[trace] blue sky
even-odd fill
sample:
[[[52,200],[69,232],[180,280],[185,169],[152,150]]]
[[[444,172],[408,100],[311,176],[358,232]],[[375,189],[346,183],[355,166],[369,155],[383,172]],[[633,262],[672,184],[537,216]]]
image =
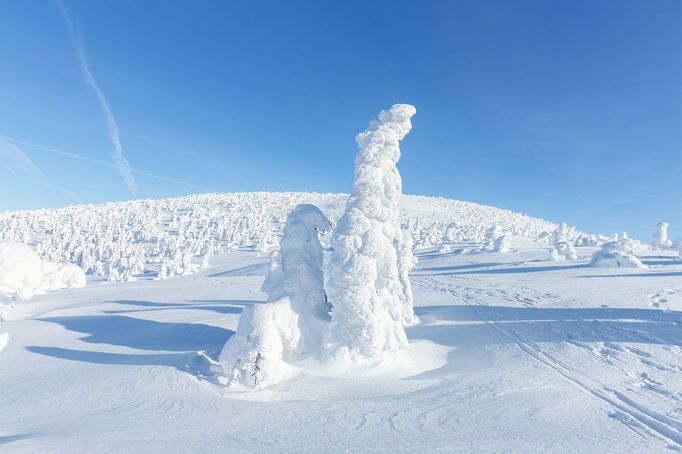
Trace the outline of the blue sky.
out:
[[[379,110],[401,101],[417,106],[413,130],[405,140],[400,168],[406,193],[436,195],[484,203],[568,223],[593,232],[627,231],[646,240],[660,219],[671,223],[671,236],[682,237],[682,2],[675,0],[637,1],[342,1],[129,1],[103,2],[64,0],[62,9],[57,1],[3,0],[0,5],[0,136],[21,141],[0,142],[0,211],[148,197],[164,197],[203,191],[301,190],[337,192],[350,190],[356,145],[353,138]]]

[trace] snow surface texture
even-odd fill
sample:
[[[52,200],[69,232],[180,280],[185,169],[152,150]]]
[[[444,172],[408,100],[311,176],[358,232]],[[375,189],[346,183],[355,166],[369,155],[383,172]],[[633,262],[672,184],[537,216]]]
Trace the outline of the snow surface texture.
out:
[[[0,352],[6,348],[9,342],[9,337],[10,337],[8,333],[3,333],[5,334],[0,334]]]
[[[86,278],[82,269],[75,265],[45,262],[27,245],[11,242],[1,242],[0,247],[0,304],[11,302],[16,298],[22,301],[30,299],[33,295],[56,289],[80,288],[86,285]]]
[[[149,278],[131,282],[109,282],[91,277],[87,287],[39,295],[17,306],[10,320],[0,324],[0,333],[10,333],[11,343],[0,355],[0,450],[3,454],[46,453],[272,453],[423,452],[446,453],[675,453],[682,449],[682,266],[675,251],[635,251],[648,268],[588,268],[593,246],[576,246],[579,260],[557,264],[547,262],[547,244],[537,244],[534,237],[514,236],[512,253],[481,252],[482,241],[451,244],[463,253],[437,253],[438,246],[414,251],[419,261],[411,274],[415,306],[420,323],[405,329],[410,346],[389,370],[333,375],[297,363],[296,377],[262,391],[233,392],[211,378],[209,358],[217,359],[224,343],[239,330],[240,312],[267,305],[267,295],[259,290],[270,268],[269,256],[249,248],[213,256],[209,267],[196,273],[160,281]],[[412,207],[428,226],[439,213],[436,199],[424,199],[424,204]]]
[[[619,240],[621,241],[611,242],[602,245],[601,249],[593,254],[590,265],[594,267],[613,268],[628,267],[633,268],[644,268],[646,267],[634,254],[632,246],[628,240]]]
[[[280,245],[280,251],[275,256],[269,272],[261,289],[268,294],[268,304],[247,307],[242,313],[236,334],[228,340],[220,356],[223,377],[228,385],[239,384],[250,388],[261,389],[271,386],[292,375],[293,367],[288,364],[313,354],[322,346],[329,319],[325,302],[323,267],[323,251],[318,235],[330,226],[329,219],[314,205],[303,204],[298,206],[288,215]]]
[[[412,105],[396,104],[391,109],[382,111],[366,130],[355,137],[360,149],[355,161],[355,175],[352,193],[347,202],[345,211],[333,232],[331,244],[333,251],[330,259],[328,289],[332,310],[330,349],[335,358],[378,360],[384,352],[395,352],[408,346],[404,327],[416,321],[412,305],[412,291],[407,275],[413,264],[411,245],[405,246],[405,237],[401,229],[399,204],[402,193],[402,183],[396,165],[400,157],[399,143],[411,129],[411,118],[417,111]]]

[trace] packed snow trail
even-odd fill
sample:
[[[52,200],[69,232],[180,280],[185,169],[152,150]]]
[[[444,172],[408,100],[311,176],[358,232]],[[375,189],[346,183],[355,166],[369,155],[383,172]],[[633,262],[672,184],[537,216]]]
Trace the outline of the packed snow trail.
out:
[[[462,302],[473,307],[478,318],[483,322],[492,326],[502,334],[510,339],[525,353],[534,359],[555,371],[570,383],[610,405],[619,412],[609,415],[625,423],[646,431],[651,435],[657,435],[669,441],[673,447],[682,448],[682,421],[666,416],[637,403],[626,395],[601,382],[598,378],[574,358],[567,357],[561,352],[541,347],[513,328],[514,323],[505,323],[490,309],[476,298],[475,293],[483,293],[478,289],[466,289],[462,287],[444,287],[436,279],[414,278],[417,284],[448,293]],[[561,330],[557,323],[551,323],[552,327],[565,342],[586,349],[591,347],[571,341],[572,334]],[[619,367],[618,372],[626,376],[632,373]],[[682,374],[682,368],[671,366],[671,370]],[[531,298],[523,298],[524,303]],[[473,294],[466,291],[473,290]]]

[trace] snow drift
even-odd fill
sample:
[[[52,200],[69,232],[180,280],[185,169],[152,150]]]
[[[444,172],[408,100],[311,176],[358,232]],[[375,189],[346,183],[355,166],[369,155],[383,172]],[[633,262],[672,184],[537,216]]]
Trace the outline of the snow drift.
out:
[[[596,267],[613,268],[623,267],[640,268],[646,268],[638,258],[634,255],[632,246],[628,240],[620,240],[620,241],[605,243],[600,250],[593,254],[590,266]]]
[[[86,283],[85,275],[82,269],[75,265],[54,263],[43,261],[28,245],[12,242],[2,242],[0,246],[0,300],[11,301],[15,298],[22,300],[27,300],[35,294],[42,293],[50,290],[57,289],[84,287]]]

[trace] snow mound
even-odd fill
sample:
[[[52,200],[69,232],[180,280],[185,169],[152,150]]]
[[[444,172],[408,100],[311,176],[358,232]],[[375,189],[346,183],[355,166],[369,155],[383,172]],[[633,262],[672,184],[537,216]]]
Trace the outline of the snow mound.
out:
[[[8,334],[10,333],[3,333],[5,334],[0,334],[0,352],[5,349],[9,342],[10,335]]]
[[[78,266],[70,264],[61,264],[44,261],[27,245],[13,242],[2,242],[0,246],[0,298],[10,301],[15,298],[22,300],[30,299],[33,295],[56,289],[84,287],[86,283],[85,273]]]
[[[264,389],[295,375],[296,368],[285,360],[292,360],[291,353],[297,350],[301,335],[298,325],[298,315],[292,310],[290,299],[284,298],[278,301],[262,304],[256,304],[245,307],[240,318],[237,330],[224,346],[219,359],[223,374],[221,380],[229,386],[240,385],[247,388]]]
[[[634,254],[632,246],[628,240],[621,240],[621,241],[605,243],[600,250],[593,254],[590,266],[596,267],[613,268],[625,267],[636,268],[647,268]]]

